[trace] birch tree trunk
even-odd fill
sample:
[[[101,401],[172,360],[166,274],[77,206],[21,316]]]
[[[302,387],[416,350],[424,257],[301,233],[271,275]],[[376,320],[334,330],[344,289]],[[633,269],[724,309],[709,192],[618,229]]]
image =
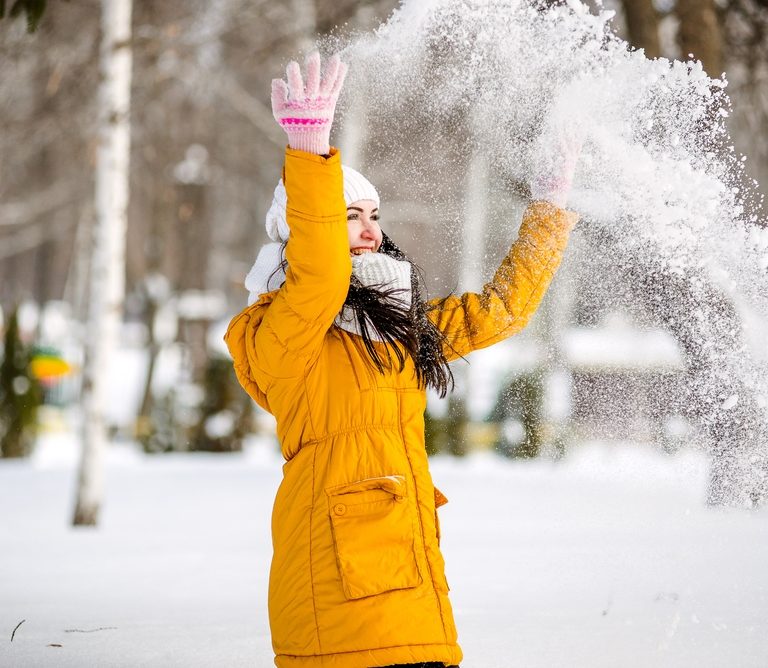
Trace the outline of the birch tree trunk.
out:
[[[482,287],[482,262],[485,252],[485,232],[487,213],[487,198],[489,173],[487,161],[482,151],[475,146],[472,153],[471,160],[464,186],[464,199],[461,246],[462,250],[459,271],[459,285],[462,292],[479,292]],[[472,414],[469,403],[478,383],[477,369],[461,359],[452,364],[455,383],[455,389],[449,396],[448,402],[449,420],[448,445],[450,453],[459,456],[467,454],[474,444],[469,442],[470,434],[467,425],[470,419],[480,420],[480,416]]]
[[[107,440],[105,415],[107,395],[108,365],[114,358],[118,342],[123,309],[125,273],[125,243],[128,198],[130,133],[129,118],[132,57],[130,40],[132,0],[102,0],[99,107],[95,189],[96,221],[93,242],[90,294],[83,375],[82,403],[83,407],[82,450],[78,479],[76,504],[73,521],[74,525],[96,525],[103,494],[103,458]]]
[[[479,292],[483,285],[482,274],[483,258],[485,254],[485,231],[487,214],[488,184],[489,177],[487,160],[481,150],[474,149],[472,155],[465,185],[464,215],[462,235],[462,253],[459,283],[463,291]]]
[[[567,446],[568,426],[572,411],[573,375],[567,364],[562,346],[562,334],[568,327],[569,314],[573,313],[573,283],[568,281],[565,275],[568,265],[560,267],[557,276],[548,289],[545,302],[540,309],[542,313],[542,325],[537,333],[546,351],[541,369],[542,375],[542,387],[540,413],[541,421],[538,441],[540,450],[533,455],[555,460],[562,458],[566,452]]]

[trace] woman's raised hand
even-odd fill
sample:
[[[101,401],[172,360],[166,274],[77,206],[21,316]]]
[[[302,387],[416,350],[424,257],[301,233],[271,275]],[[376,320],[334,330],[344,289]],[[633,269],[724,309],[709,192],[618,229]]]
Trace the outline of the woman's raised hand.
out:
[[[330,150],[329,138],[337,100],[347,72],[347,65],[341,61],[338,55],[334,55],[327,61],[321,81],[320,70],[321,63],[319,52],[314,52],[306,58],[306,81],[303,80],[300,68],[297,62],[291,61],[287,67],[287,82],[281,79],[273,79],[271,96],[273,115],[288,136],[288,143],[291,148],[320,155],[327,155]]]
[[[576,123],[569,125],[562,123],[554,126],[540,138],[537,173],[531,184],[531,194],[534,200],[541,200],[549,202],[560,208],[565,208],[571,188],[576,167],[581,153],[584,137],[582,129]]]

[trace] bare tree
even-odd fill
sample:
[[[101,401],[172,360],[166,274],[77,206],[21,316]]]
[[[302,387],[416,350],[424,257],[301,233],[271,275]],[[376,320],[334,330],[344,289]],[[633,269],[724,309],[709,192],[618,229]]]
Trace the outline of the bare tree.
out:
[[[725,65],[728,75],[730,95],[735,102],[730,125],[737,147],[751,158],[746,165],[748,176],[757,179],[763,186],[763,195],[768,181],[768,144],[763,141],[755,141],[755,137],[764,137],[768,131],[768,35],[768,0],[729,0],[722,9]],[[762,213],[765,218],[766,209],[762,201]]]
[[[622,5],[624,12],[628,37],[631,44],[639,48],[643,48],[648,58],[657,58],[662,56],[659,35],[659,14],[652,0],[622,0]]]
[[[720,23],[715,0],[676,0],[675,13],[679,21],[678,34],[678,42],[684,58],[690,54],[702,62],[705,70],[710,76],[719,77],[723,70],[722,37]]]

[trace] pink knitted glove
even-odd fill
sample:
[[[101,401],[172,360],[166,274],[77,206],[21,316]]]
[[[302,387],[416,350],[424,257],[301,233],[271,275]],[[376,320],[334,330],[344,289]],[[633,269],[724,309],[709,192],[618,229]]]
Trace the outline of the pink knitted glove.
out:
[[[579,127],[568,127],[560,125],[553,130],[540,144],[540,160],[538,173],[531,186],[531,195],[534,200],[541,200],[549,202],[560,208],[565,208],[572,185],[575,170],[580,155],[583,142],[583,134]]]
[[[298,64],[294,61],[289,63],[286,70],[288,83],[281,79],[273,79],[272,84],[272,108],[274,117],[286,133],[291,148],[320,155],[327,155],[330,150],[329,138],[337,100],[347,72],[347,65],[341,62],[337,54],[328,59],[323,75],[322,84],[320,77],[320,56],[318,52],[314,52],[306,58],[306,88]]]

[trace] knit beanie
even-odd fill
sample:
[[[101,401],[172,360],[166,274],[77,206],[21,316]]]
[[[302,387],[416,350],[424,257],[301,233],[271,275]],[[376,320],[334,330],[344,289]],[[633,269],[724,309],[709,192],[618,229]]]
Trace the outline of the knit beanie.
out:
[[[351,167],[342,165],[343,179],[343,187],[345,203],[348,206],[355,202],[363,200],[370,200],[374,202],[377,209],[380,205],[380,199],[377,191],[373,185],[360,173]]]
[[[273,242],[286,242],[290,232],[286,218],[287,194],[282,179],[279,180],[273,195],[273,201],[266,216],[266,230],[269,237]],[[374,186],[361,174],[349,166],[342,165],[343,177],[343,193],[346,205],[348,206],[357,201],[368,200],[375,202],[376,207],[380,207],[380,198]]]

